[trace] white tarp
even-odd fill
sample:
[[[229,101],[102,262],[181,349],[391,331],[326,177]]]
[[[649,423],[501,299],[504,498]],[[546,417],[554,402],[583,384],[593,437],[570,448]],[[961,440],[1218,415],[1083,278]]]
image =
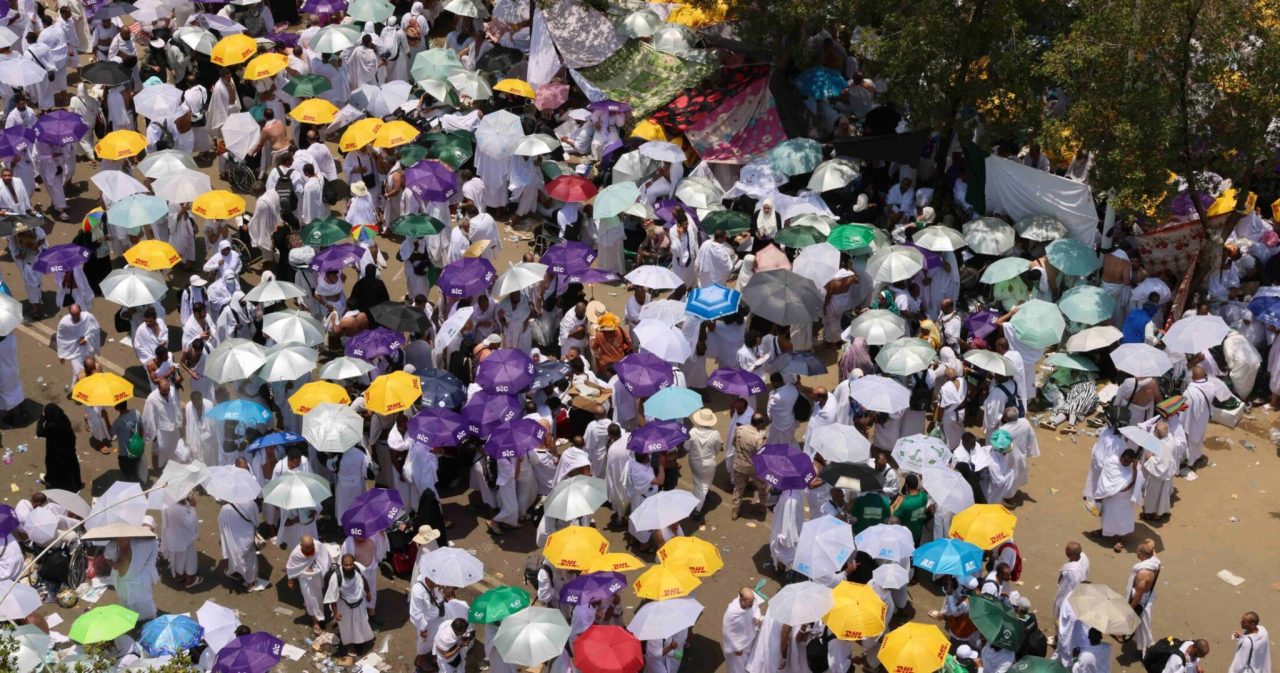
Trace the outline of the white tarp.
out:
[[[1086,185],[1002,158],[990,156],[985,160],[986,182],[986,206],[989,212],[1002,213],[1012,217],[1015,221],[1029,215],[1042,214],[1053,216],[1065,224],[1071,237],[1091,247],[1096,242],[1098,218],[1090,188]]]
[[[535,89],[551,81],[556,75],[562,66],[560,59],[555,49],[553,39],[541,10],[535,7],[533,13],[530,48],[526,79]]]

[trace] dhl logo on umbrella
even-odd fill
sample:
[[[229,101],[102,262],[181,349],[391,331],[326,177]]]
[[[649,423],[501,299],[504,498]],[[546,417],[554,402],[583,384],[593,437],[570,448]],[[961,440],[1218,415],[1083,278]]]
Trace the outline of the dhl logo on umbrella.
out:
[[[209,219],[225,219],[243,214],[244,208],[240,206],[231,205],[226,208],[227,215],[225,217],[215,218],[210,215],[212,211],[208,206],[197,206],[193,209],[196,214]]]

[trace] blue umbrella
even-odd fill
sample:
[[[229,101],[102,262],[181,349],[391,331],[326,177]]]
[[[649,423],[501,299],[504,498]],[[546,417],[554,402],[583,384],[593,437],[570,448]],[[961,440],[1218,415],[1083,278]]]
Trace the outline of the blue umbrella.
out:
[[[214,406],[207,414],[212,418],[222,421],[232,421],[256,425],[266,423],[273,419],[272,413],[265,407],[255,402],[237,399],[223,402]]]
[[[1280,327],[1280,297],[1270,296],[1257,296],[1248,304],[1247,308],[1253,314],[1253,319],[1273,327]]]
[[[912,556],[913,565],[936,575],[951,575],[959,578],[963,578],[974,575],[982,569],[983,551],[976,545],[956,539],[942,539],[930,542],[916,549]]]
[[[679,387],[669,387],[661,390],[644,402],[644,412],[646,417],[659,420],[673,420],[684,419],[703,406],[703,401],[700,394],[687,388]]]
[[[820,144],[813,140],[806,138],[797,138],[782,142],[769,151],[767,155],[770,166],[782,174],[789,176],[795,176],[811,172],[822,162],[822,148]]]
[[[196,646],[203,638],[204,630],[196,621],[184,615],[162,615],[144,625],[142,632],[140,643],[149,655],[156,656],[173,655]]]
[[[458,410],[467,400],[464,384],[457,377],[446,371],[432,368],[415,373],[422,382],[421,391],[422,395],[421,399],[424,406],[444,408]]]
[[[168,202],[161,197],[148,194],[133,194],[112,205],[107,212],[108,222],[115,226],[131,230],[135,230],[156,222],[162,218],[167,217],[169,212]]]
[[[817,99],[825,99],[838,96],[847,88],[848,84],[844,77],[836,70],[824,67],[815,67],[804,71],[794,79],[795,88],[805,96]]]
[[[306,443],[305,438],[298,434],[286,431],[272,433],[261,437],[249,444],[247,448],[248,451],[254,451],[268,447],[285,445],[297,443]]]
[[[691,292],[686,304],[686,312],[704,320],[712,320],[735,313],[738,309],[742,293],[719,284],[709,286],[696,289]]]

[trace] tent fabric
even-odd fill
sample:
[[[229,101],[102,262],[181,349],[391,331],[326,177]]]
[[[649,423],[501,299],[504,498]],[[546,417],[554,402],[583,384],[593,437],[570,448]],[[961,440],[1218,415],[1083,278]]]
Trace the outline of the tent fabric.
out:
[[[857,158],[867,161],[882,161],[908,165],[913,167],[917,166],[922,156],[924,149],[930,138],[931,132],[927,130],[897,134],[877,136],[846,140],[838,140],[833,143],[840,156]]]
[[[1196,254],[1201,248],[1205,239],[1204,229],[1198,220],[1193,220],[1135,235],[1134,240],[1144,269],[1150,277],[1179,277],[1186,272]]]
[[[986,203],[989,212],[1002,213],[1017,220],[1030,215],[1041,214],[1051,215],[1065,224],[1071,237],[1091,247],[1096,245],[1098,218],[1090,188],[1086,185],[1006,159],[990,156],[985,160],[986,178]]]
[[[631,41],[606,60],[592,67],[579,69],[579,74],[611,99],[631,105],[633,118],[642,119],[669,102],[682,90],[701,81],[714,71],[715,66],[684,60],[674,55],[661,52],[644,42]],[[560,48],[567,64],[570,60]]]
[[[562,65],[555,48],[553,38],[547,24],[545,17],[541,9],[534,7],[530,43],[530,51],[526,77],[527,81],[535,88],[552,81]]]
[[[608,17],[578,0],[556,0],[543,8],[547,27],[554,38],[554,42],[566,66],[570,68],[583,68],[596,65],[606,61],[624,46],[626,40],[617,34],[612,23]]]
[[[705,115],[685,131],[686,136],[705,162],[743,164],[755,156],[763,154],[787,138],[769,87],[769,79],[765,77],[757,80],[712,112]]]
[[[650,116],[651,120],[669,130],[683,132],[700,120],[705,115],[712,112],[760,78],[767,78],[769,74],[769,65],[755,65],[722,67],[719,77],[695,87],[688,88],[678,94],[674,99]]]

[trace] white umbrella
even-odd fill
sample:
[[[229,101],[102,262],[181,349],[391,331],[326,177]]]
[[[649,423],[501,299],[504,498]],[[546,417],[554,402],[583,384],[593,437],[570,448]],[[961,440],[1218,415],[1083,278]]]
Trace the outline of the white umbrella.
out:
[[[812,281],[817,288],[823,289],[828,282],[835,278],[840,269],[841,252],[829,243],[823,242],[803,248],[793,262],[792,268],[795,273]]]
[[[17,582],[10,580],[1,580],[0,585],[0,596],[6,596],[0,604],[0,619],[15,621],[23,619],[41,607],[43,603],[36,589],[29,584]],[[45,508],[41,508],[34,511],[40,511]]]
[[[1160,439],[1147,430],[1137,426],[1127,426],[1119,429],[1120,433],[1129,440],[1139,447],[1149,452],[1158,456],[1165,452],[1164,446]]]
[[[796,571],[816,580],[824,579],[843,569],[847,561],[855,551],[855,547],[852,529],[849,524],[828,514],[805,522],[802,526],[796,550],[793,566]]]
[[[141,182],[129,175],[118,170],[105,170],[94,174],[90,179],[101,192],[106,202],[113,203],[134,194],[147,193],[147,189]]]
[[[951,458],[951,453],[947,446],[941,439],[923,434],[916,434],[899,438],[895,443],[892,451],[892,455],[900,470],[919,473],[928,468],[948,465]]]
[[[859,171],[853,163],[844,159],[831,159],[823,162],[816,167],[808,181],[807,189],[820,192],[843,188],[859,176]]]
[[[966,223],[962,228],[964,239],[972,251],[979,254],[994,255],[1000,255],[1012,248],[1015,242],[1016,234],[1012,226],[997,218],[989,217],[982,217]]]
[[[545,134],[533,134],[520,140],[513,151],[515,155],[528,157],[548,154],[561,147],[560,141],[551,135]]]
[[[234,611],[211,601],[207,601],[196,611],[196,620],[205,631],[204,638],[214,652],[221,650],[225,645],[235,638],[235,631],[240,625],[240,619]]]
[[[1109,354],[1117,370],[1139,377],[1158,377],[1171,369],[1173,365],[1167,354],[1159,349],[1143,343],[1127,343],[1119,346]]]
[[[867,261],[866,270],[873,280],[885,283],[892,283],[908,279],[921,271],[924,267],[924,258],[922,253],[914,248],[899,245],[895,245],[875,252]]]
[[[1231,329],[1220,316],[1213,315],[1191,315],[1175,321],[1161,339],[1170,351],[1187,354],[1194,353],[1222,344]]]
[[[171,502],[177,502],[185,498],[198,486],[202,486],[211,476],[208,466],[200,460],[195,460],[187,464],[183,464],[170,460],[165,466],[157,482]]]
[[[4,68],[0,69],[0,82],[15,88],[20,88],[40,83],[46,81],[47,71],[33,61],[22,58],[11,58],[6,61]]]
[[[1068,352],[1084,352],[1103,348],[1114,343],[1123,337],[1123,333],[1118,329],[1109,325],[1104,325],[1084,329],[1068,338],[1066,345]]]
[[[645,157],[659,161],[684,163],[685,158],[684,151],[678,146],[673,143],[662,141],[648,141],[639,147],[640,154]]]
[[[1068,233],[1067,226],[1050,215],[1040,214],[1032,214],[1017,221],[1014,225],[1018,235],[1028,240],[1042,242],[1046,242],[1065,237]]]
[[[0,295],[0,336],[7,336],[13,332],[23,321],[23,312],[22,305],[19,301],[8,295]]]
[[[887,377],[876,375],[868,375],[851,381],[849,387],[849,394],[864,407],[873,411],[888,413],[896,413],[905,409],[909,406],[910,391],[906,387]]]
[[[166,294],[168,286],[159,273],[131,267],[112,270],[102,281],[100,286],[105,299],[126,307],[138,307],[152,304],[158,301]]]
[[[318,352],[313,348],[303,345],[299,342],[285,342],[276,344],[267,351],[266,361],[257,373],[257,377],[268,383],[297,380],[314,369],[318,358]]]
[[[889,310],[881,309],[870,309],[857,316],[841,334],[842,340],[851,341],[857,337],[861,337],[867,341],[868,345],[884,345],[905,336],[907,327],[906,320]]]
[[[112,484],[103,495],[95,500],[85,521],[84,528],[89,529],[114,524],[141,525],[147,509],[147,500],[140,485],[140,483],[119,481]]]
[[[222,127],[222,136],[228,150],[242,161],[258,144],[261,138],[261,128],[250,112],[240,112],[228,116]]]
[[[724,192],[722,188],[709,179],[695,176],[690,176],[683,179],[676,188],[675,197],[687,205],[699,209],[707,209],[720,206]]]
[[[639,640],[644,641],[665,639],[690,628],[695,624],[704,608],[697,600],[689,597],[683,597],[649,602],[638,609],[626,628]]]
[[[507,664],[525,667],[532,667],[560,656],[564,652],[571,630],[560,610],[537,607],[528,607],[502,621],[491,643]]]
[[[212,32],[204,28],[192,26],[178,28],[174,33],[174,37],[198,53],[209,55],[219,39]]]
[[[622,21],[618,29],[619,34],[633,38],[646,38],[652,36],[657,29],[665,23],[657,13],[647,9],[640,9],[626,16]]]
[[[944,252],[955,251],[967,245],[963,235],[952,228],[940,225],[934,225],[925,228],[913,234],[912,237],[915,244],[925,249],[935,252]]]
[[[6,48],[10,47],[18,41],[18,36],[13,31],[6,27],[0,26],[0,48]]]
[[[670,54],[683,55],[691,49],[694,38],[684,26],[668,23],[657,28],[651,37],[651,45],[659,51]]]
[[[910,558],[915,548],[914,541],[911,531],[904,526],[893,524],[876,524],[865,529],[855,536],[855,543],[859,551],[865,552],[873,558],[892,561]]]
[[[273,479],[263,487],[263,502],[285,509],[318,509],[323,502],[333,495],[327,481],[312,473],[289,473]]]
[[[873,572],[872,581],[879,587],[890,590],[898,589],[906,586],[909,581],[909,575],[907,569],[895,563],[888,563],[876,568]]]
[[[209,355],[206,364],[205,375],[216,383],[225,384],[250,378],[266,361],[267,351],[263,346],[243,338],[229,338],[219,343]]]
[[[636,529],[644,531],[664,529],[687,518],[698,505],[698,498],[690,492],[682,490],[661,491],[647,498],[632,511],[629,518]]]
[[[444,547],[428,552],[422,562],[424,575],[433,582],[439,585],[460,588],[469,586],[482,580],[484,575],[484,563],[472,554],[464,550],[450,547]]]
[[[670,269],[655,265],[643,265],[635,268],[624,277],[629,283],[650,289],[665,290],[675,289],[683,285],[683,280]]]
[[[770,599],[768,613],[770,617],[776,621],[796,627],[819,621],[835,604],[831,588],[811,581],[792,583],[783,587]]]
[[[338,25],[331,25],[321,28],[311,40],[312,50],[318,53],[325,54],[340,53],[352,48],[359,43],[360,37],[359,31],[353,27]]]
[[[31,542],[42,547],[57,537],[59,529],[63,524],[65,518],[57,513],[53,509],[46,507],[40,507],[33,510],[22,523],[22,528],[29,538]],[[1,610],[4,604],[0,604]]]
[[[278,343],[287,343],[304,344],[308,346],[317,346],[325,341],[325,332],[323,326],[310,313],[303,311],[290,310],[274,312],[263,317],[263,333]]]
[[[653,161],[639,152],[639,149],[622,154],[614,166],[613,170],[612,185],[621,182],[640,182],[649,176],[656,168]]]
[[[303,419],[302,435],[317,451],[332,453],[343,453],[363,440],[363,420],[357,412],[347,405],[324,403],[313,408]]]
[[[925,370],[938,359],[938,354],[932,347],[929,342],[922,339],[911,337],[903,337],[883,347],[874,360],[882,372],[893,375],[908,376]]]
[[[1109,635],[1131,635],[1140,625],[1140,618],[1122,595],[1104,585],[1088,583],[1078,585],[1066,598],[1078,621]]]
[[[830,424],[813,429],[804,445],[805,452],[812,456],[816,454],[820,455],[829,463],[851,463],[864,462],[870,459],[870,441],[852,425]]]
[[[380,85],[374,95],[369,98],[367,110],[372,116],[385,117],[399,111],[401,107],[412,98],[412,83],[401,80],[395,80]]]
[[[180,117],[179,111],[183,103],[183,92],[171,84],[162,83],[145,87],[134,96],[134,103],[137,113],[151,121],[167,121]]]
[[[483,19],[490,16],[488,9],[481,0],[450,0],[444,7],[444,11],[448,11],[457,15]]]
[[[670,325],[677,325],[684,321],[686,313],[686,304],[680,301],[670,300],[658,300],[648,302],[642,306],[640,313],[641,321],[652,320],[664,322]]]
[[[492,88],[483,75],[474,71],[462,70],[449,75],[447,81],[457,90],[459,94],[473,100],[486,100],[492,97],[493,93]]]
[[[935,502],[941,511],[953,514],[963,511],[974,504],[973,489],[960,473],[947,467],[933,467],[924,469],[922,473],[924,489]]]
[[[654,354],[666,361],[675,364],[683,363],[693,354],[693,348],[681,330],[663,321],[654,319],[643,319],[632,329],[640,349]]]
[[[499,297],[522,291],[539,283],[546,277],[548,266],[543,264],[534,262],[524,262],[511,265],[508,270],[501,275],[496,283],[495,291]]]
[[[1014,376],[1017,372],[1011,361],[1003,355],[984,349],[972,349],[963,354],[964,360],[986,371],[1007,376]]]
[[[210,178],[207,174],[193,170],[182,170],[156,179],[153,183],[153,187],[157,195],[161,196],[171,203],[176,204],[193,202],[196,198],[212,189]]]
[[[15,673],[31,673],[39,669],[44,669],[46,664],[53,660],[54,648],[51,637],[42,632],[39,628],[33,625],[23,625],[12,631],[16,646],[16,650],[13,654]],[[70,657],[61,661],[66,664]]]
[[[262,493],[261,487],[252,473],[247,470],[231,465],[222,465],[209,468],[209,477],[204,486],[207,493],[217,500],[228,503],[237,504],[248,503],[257,499]]]
[[[89,515],[91,508],[89,504],[81,497],[77,494],[72,492],[60,489],[49,489],[44,491],[45,496],[49,501],[59,505],[64,508],[67,512],[83,519]]]
[[[641,195],[640,189],[635,183],[627,182],[619,182],[608,186],[601,190],[592,201],[593,207],[592,217],[597,220],[604,220],[614,218],[629,211],[639,205],[637,202]]]
[[[600,478],[582,475],[578,475],[560,481],[551,489],[544,502],[544,515],[562,521],[566,521],[593,514],[608,498],[605,480]]]
[[[265,303],[285,301],[289,299],[300,298],[308,295],[298,286],[291,282],[276,280],[273,275],[270,279],[266,278],[268,272],[263,275],[263,281],[258,285],[245,294],[245,300],[256,303]]]
[[[374,366],[366,361],[345,356],[341,356],[327,363],[320,368],[318,375],[320,379],[334,381],[358,378],[367,374],[373,370]]]

